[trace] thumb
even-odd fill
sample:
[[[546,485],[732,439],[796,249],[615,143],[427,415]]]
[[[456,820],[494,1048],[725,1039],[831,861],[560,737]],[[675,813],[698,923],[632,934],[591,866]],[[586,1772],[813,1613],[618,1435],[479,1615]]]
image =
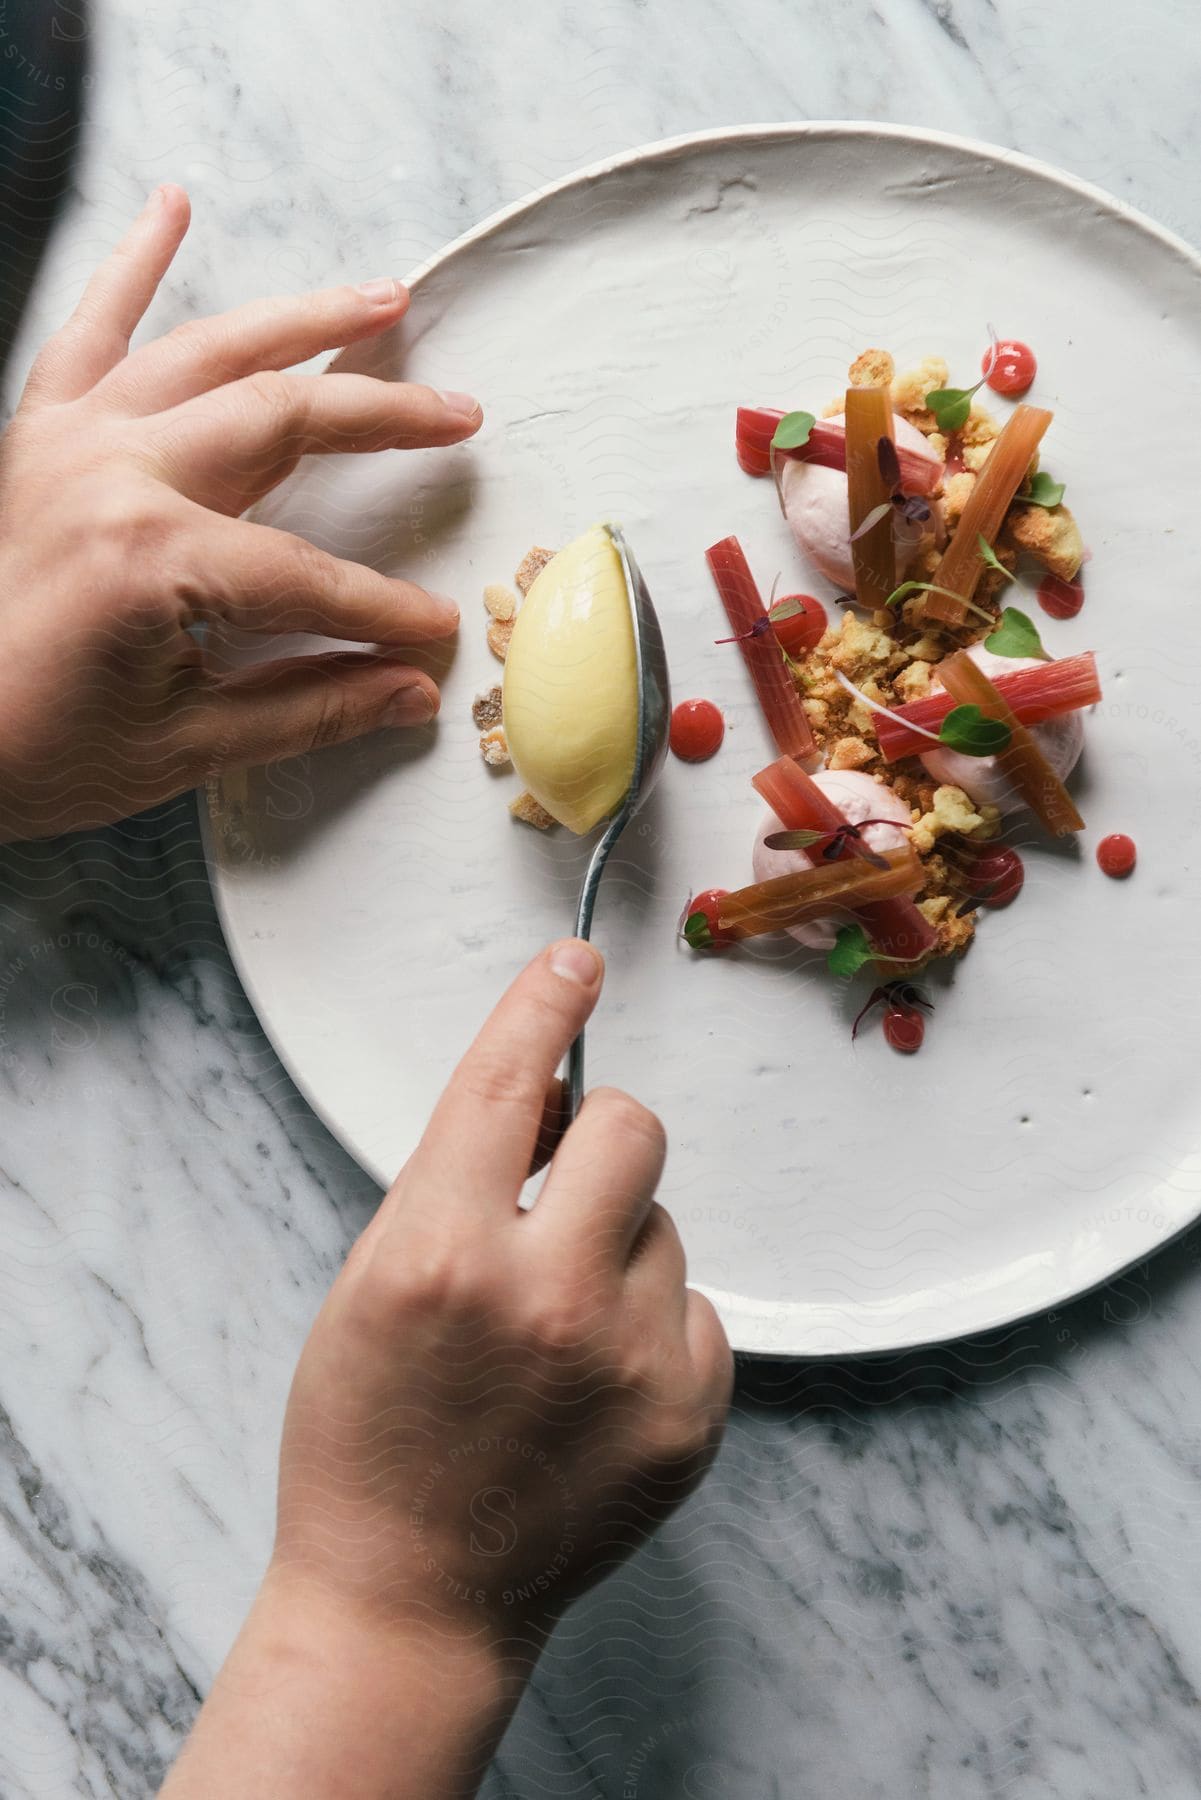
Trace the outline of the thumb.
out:
[[[381,727],[408,728],[428,724],[439,710],[440,697],[434,681],[424,672],[386,657],[338,653],[277,661],[218,681],[211,689],[202,706],[201,753],[209,771],[257,765],[352,740]]]

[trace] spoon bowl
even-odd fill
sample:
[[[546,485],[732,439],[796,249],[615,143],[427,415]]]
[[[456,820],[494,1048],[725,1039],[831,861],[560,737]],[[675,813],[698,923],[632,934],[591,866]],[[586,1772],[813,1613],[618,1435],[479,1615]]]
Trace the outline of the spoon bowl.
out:
[[[589,860],[578,902],[575,935],[588,940],[601,876],[612,849],[654,787],[662,768],[668,746],[671,706],[668,666],[661,628],[645,581],[621,529],[609,523],[604,526],[621,562],[634,633],[637,683],[637,737],[633,773],[623,800],[609,818]],[[581,1030],[569,1053],[565,1123],[576,1117],[584,1092],[584,1034]]]

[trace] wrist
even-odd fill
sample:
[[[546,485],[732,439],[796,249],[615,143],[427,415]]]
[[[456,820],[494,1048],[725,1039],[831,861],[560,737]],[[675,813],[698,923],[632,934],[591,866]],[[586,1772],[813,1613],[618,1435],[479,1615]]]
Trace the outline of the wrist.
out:
[[[464,1800],[475,1794],[537,1657],[540,1643],[498,1645],[483,1628],[473,1633],[439,1618],[383,1621],[366,1617],[319,1582],[304,1582],[273,1565],[165,1793],[179,1800],[220,1790],[230,1800],[304,1794],[307,1800],[396,1800]]]

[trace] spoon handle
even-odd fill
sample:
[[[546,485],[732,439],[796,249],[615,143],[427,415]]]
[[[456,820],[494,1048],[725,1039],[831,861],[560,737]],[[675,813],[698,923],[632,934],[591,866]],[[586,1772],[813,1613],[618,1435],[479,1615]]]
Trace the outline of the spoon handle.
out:
[[[610,853],[632,815],[632,809],[626,806],[610,823],[593,850],[580,892],[574,934],[581,939],[590,940],[593,915],[602,873]],[[584,1032],[582,1029],[569,1050],[567,1085],[564,1110],[564,1129],[577,1117],[582,1102],[584,1087]]]

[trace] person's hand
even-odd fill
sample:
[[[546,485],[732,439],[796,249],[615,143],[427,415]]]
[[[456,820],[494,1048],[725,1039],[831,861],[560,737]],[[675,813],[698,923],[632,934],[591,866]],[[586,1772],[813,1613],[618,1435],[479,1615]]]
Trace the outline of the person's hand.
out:
[[[349,1754],[348,1795],[470,1795],[545,1637],[569,1601],[625,1557],[695,1486],[715,1454],[730,1398],[733,1359],[710,1302],[687,1287],[680,1237],[654,1195],[665,1155],[662,1126],[642,1105],[616,1090],[594,1090],[558,1146],[533,1209],[517,1204],[556,1100],[553,1072],[597,1001],[603,965],[591,947],[571,939],[544,952],[514,983],[459,1066],[420,1144],[351,1253],[312,1330],[295,1374],[282,1440],[277,1538],[270,1570],[245,1631],[169,1793],[340,1794],[327,1772]],[[264,1737],[263,1717],[290,1721]]]
[[[190,322],[131,352],[128,344],[187,228],[190,210],[183,190],[157,190],[122,243],[92,278],[73,316],[38,354],[15,417],[0,443],[0,839],[43,836],[119,819],[197,784],[219,770],[269,761],[386,726],[423,725],[438,709],[438,691],[430,676],[404,664],[396,650],[453,633],[459,616],[453,601],[326,553],[298,537],[237,517],[288,474],[305,453],[453,444],[477,431],[483,415],[471,398],[355,375],[299,376],[285,371],[314,354],[380,333],[403,316],[408,292],[392,280],[252,303],[222,316]],[[222,620],[257,633],[311,632],[383,648],[384,653],[292,658],[228,680],[210,673],[191,626]]]

